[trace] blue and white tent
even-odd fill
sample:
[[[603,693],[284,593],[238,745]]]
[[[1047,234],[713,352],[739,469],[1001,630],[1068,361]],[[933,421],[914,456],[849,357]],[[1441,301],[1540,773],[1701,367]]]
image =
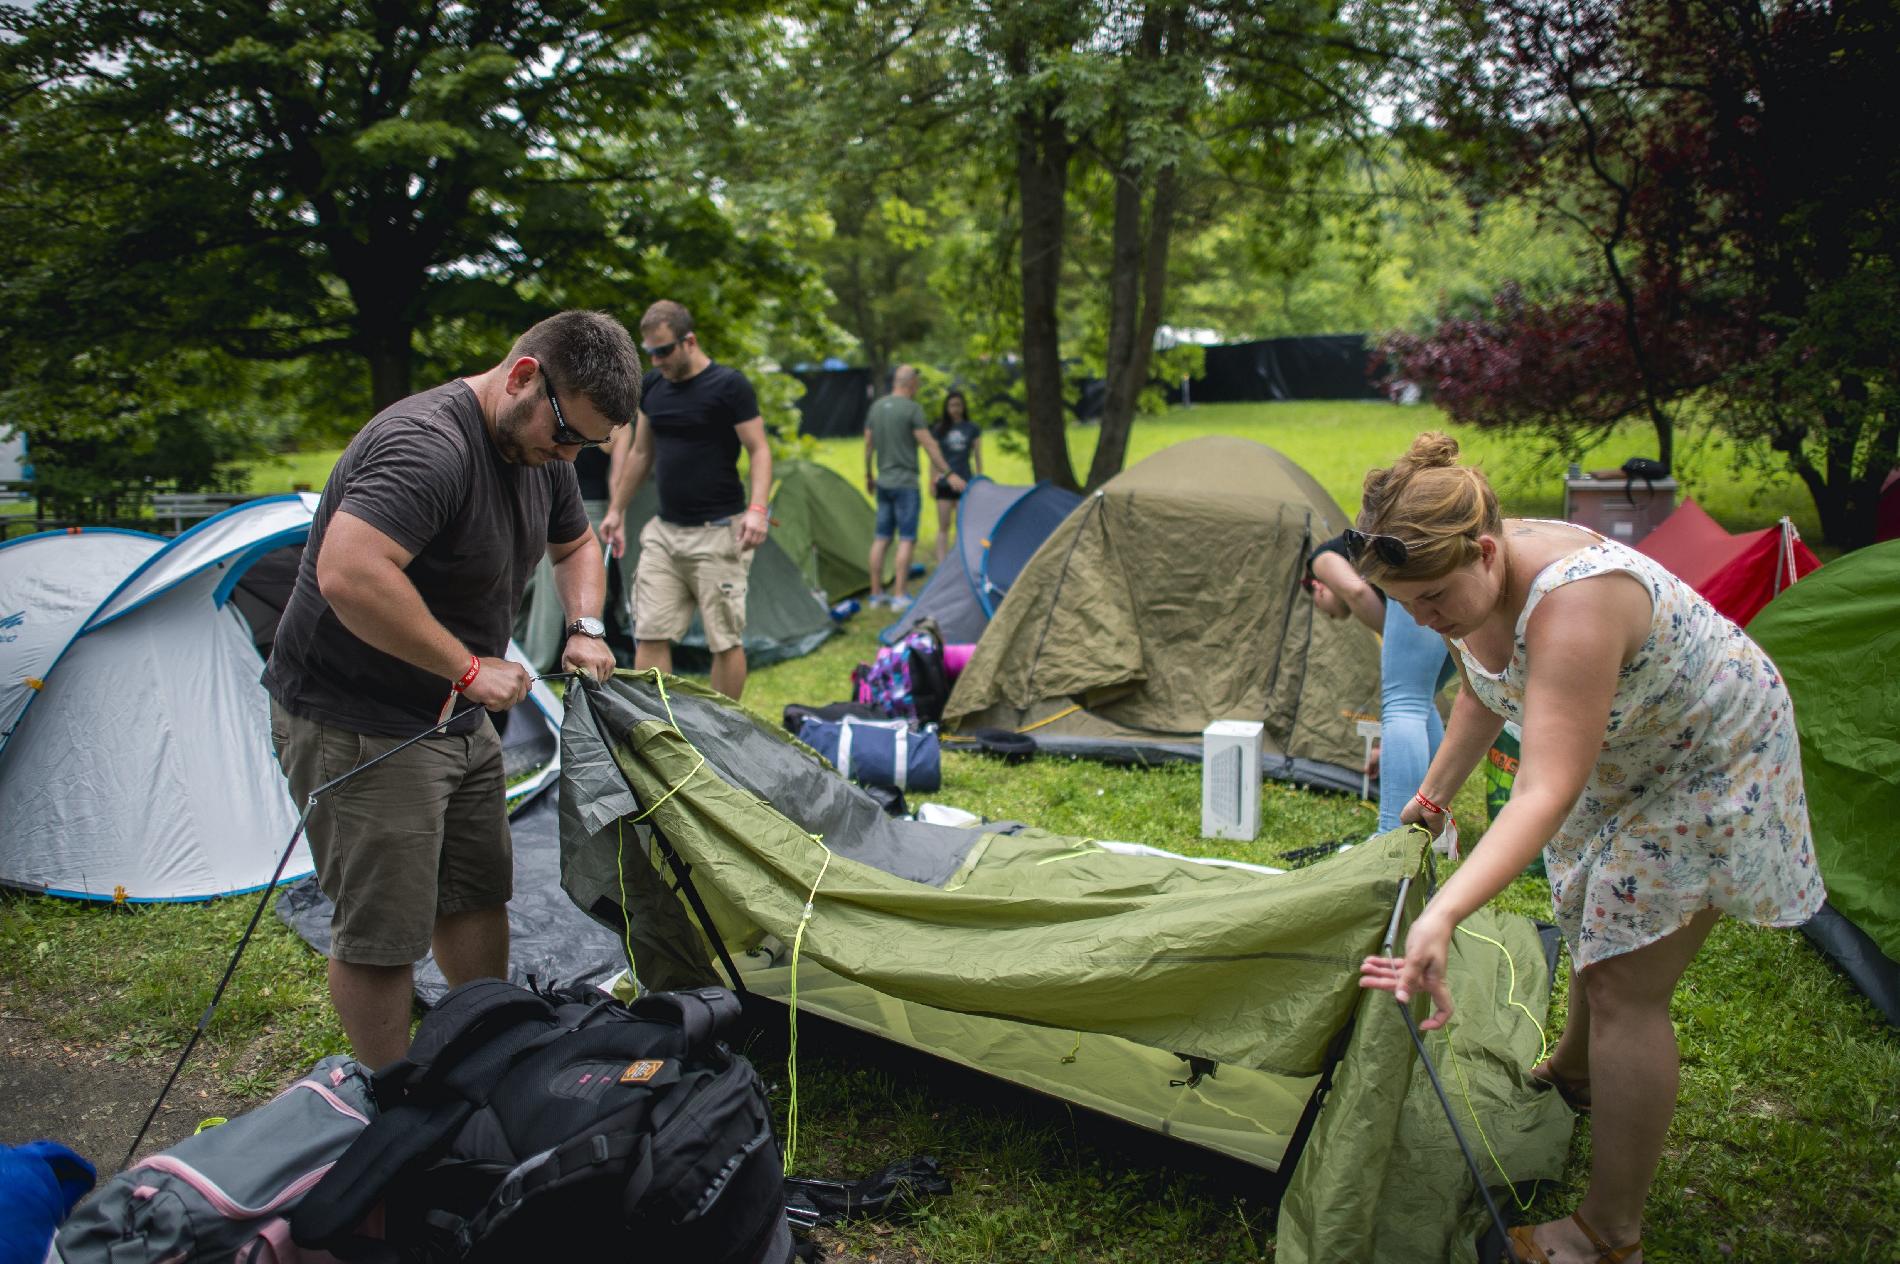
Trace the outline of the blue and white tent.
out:
[[[952,550],[902,616],[879,633],[883,644],[894,645],[927,617],[937,624],[946,643],[976,643],[1024,564],[1081,500],[1079,495],[1045,482],[1028,487],[998,484],[981,475],[970,481],[958,505]]]
[[[298,817],[271,749],[268,697],[261,685],[260,644],[269,644],[282,601],[246,588],[265,569],[292,575],[314,516],[316,495],[267,497],[235,507],[172,539],[107,529],[43,533],[0,546],[0,883],[74,898],[155,901],[200,899],[258,889],[268,882]],[[528,755],[540,768],[510,790],[519,803],[557,778],[560,702],[537,683],[531,705],[517,708],[505,738],[511,755]],[[285,871],[286,879],[311,871],[301,842]]]

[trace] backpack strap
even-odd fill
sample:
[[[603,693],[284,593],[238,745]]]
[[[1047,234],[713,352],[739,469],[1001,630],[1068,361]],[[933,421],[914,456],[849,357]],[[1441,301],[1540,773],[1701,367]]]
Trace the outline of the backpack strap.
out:
[[[447,1144],[515,1064],[562,1033],[549,1002],[529,990],[497,980],[480,980],[454,990],[423,1021],[410,1055],[377,1075],[377,1093],[382,1109],[291,1214],[292,1237],[302,1247],[327,1249],[351,1244],[354,1233],[393,1182]]]
[[[716,986],[682,991],[648,993],[632,1003],[629,1011],[640,1017],[659,1017],[681,1027],[688,1056],[707,1045],[741,1016],[743,1008],[737,997],[729,990]]]
[[[652,1102],[643,1100],[603,1120],[599,1126],[560,1145],[529,1157],[508,1173],[479,1212],[455,1228],[456,1238],[462,1254],[468,1255],[476,1243],[489,1236],[529,1200],[541,1194],[590,1177],[595,1169],[631,1160],[625,1164],[628,1174],[622,1197],[622,1217],[629,1222],[635,1217],[653,1182],[653,1131],[647,1117]]]

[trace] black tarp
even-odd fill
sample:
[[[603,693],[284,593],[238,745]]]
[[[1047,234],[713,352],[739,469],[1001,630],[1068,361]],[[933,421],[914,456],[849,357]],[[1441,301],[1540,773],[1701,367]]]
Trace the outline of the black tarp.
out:
[[[819,438],[861,435],[871,399],[871,375],[867,368],[847,368],[843,369],[794,371],[793,375],[807,388],[797,403],[800,414],[800,433]]]
[[[1369,376],[1366,335],[1360,334],[1276,338],[1206,347],[1203,374],[1189,382],[1188,399],[1193,403],[1382,398]],[[1180,402],[1179,386],[1170,389],[1170,400]]]

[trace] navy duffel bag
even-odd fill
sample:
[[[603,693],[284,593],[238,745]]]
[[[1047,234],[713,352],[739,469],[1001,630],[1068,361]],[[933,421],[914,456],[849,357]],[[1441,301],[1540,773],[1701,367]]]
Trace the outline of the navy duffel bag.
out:
[[[903,720],[875,721],[847,718],[835,722],[809,718],[803,720],[798,737],[826,757],[843,775],[865,785],[893,787],[902,791],[935,791],[941,787],[941,760],[939,739],[935,728],[913,729]]]

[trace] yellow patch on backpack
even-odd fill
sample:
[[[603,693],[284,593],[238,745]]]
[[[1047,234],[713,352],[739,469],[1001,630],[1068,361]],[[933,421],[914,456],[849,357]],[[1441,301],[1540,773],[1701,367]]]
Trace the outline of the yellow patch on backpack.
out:
[[[619,1084],[645,1084],[652,1080],[664,1067],[665,1059],[642,1059],[629,1064],[619,1077]]]

